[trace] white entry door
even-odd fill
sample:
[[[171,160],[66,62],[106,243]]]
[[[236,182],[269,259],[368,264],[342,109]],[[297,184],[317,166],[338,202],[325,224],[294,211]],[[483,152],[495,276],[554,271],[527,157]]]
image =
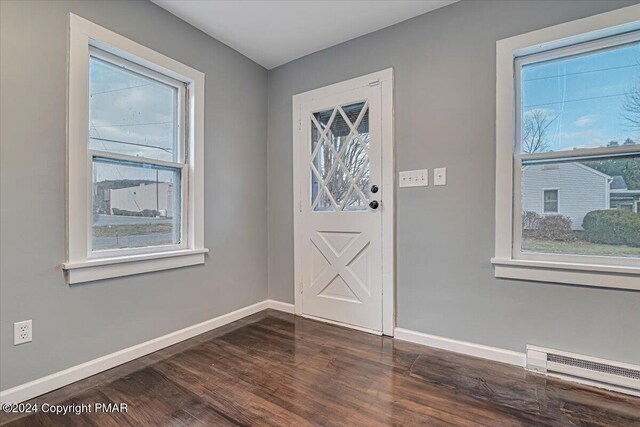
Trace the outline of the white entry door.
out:
[[[394,205],[392,199],[385,200],[386,193],[392,193],[383,180],[383,125],[380,82],[362,78],[297,96],[295,104],[298,116],[297,132],[294,128],[295,177],[297,194],[296,225],[296,264],[300,295],[296,295],[297,307],[301,314],[342,324],[375,333],[383,333],[383,217],[386,207]]]

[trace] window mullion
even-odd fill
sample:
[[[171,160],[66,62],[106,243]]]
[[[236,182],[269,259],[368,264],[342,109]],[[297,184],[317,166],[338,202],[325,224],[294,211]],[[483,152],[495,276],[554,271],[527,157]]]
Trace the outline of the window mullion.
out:
[[[159,160],[138,156],[132,156],[124,154],[119,154],[98,150],[88,150],[90,158],[98,157],[101,158],[107,158],[120,161],[141,164],[145,164],[169,168],[182,169],[186,166],[184,163]]]
[[[596,157],[612,157],[627,156],[631,154],[640,153],[640,146],[636,145],[631,145],[627,146],[608,147],[581,149],[562,151],[538,153],[515,153],[515,156],[521,158],[523,163],[552,161],[555,160],[565,160],[577,161],[583,159],[590,159]]]

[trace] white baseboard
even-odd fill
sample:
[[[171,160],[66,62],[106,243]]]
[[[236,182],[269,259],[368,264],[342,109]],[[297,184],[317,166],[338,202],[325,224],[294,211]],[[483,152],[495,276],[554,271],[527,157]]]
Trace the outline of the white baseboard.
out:
[[[229,313],[139,344],[72,367],[0,392],[0,403],[19,403],[33,398],[99,373],[193,337],[220,327],[269,308],[289,313],[293,313],[293,305],[272,300],[265,300]]]
[[[294,309],[294,304],[282,302],[274,300],[268,299],[270,300],[266,300],[268,307],[269,308],[287,313],[294,314],[295,310]]]
[[[526,354],[494,347],[436,336],[401,328],[395,328],[394,338],[396,339],[441,349],[494,361],[505,363],[522,367],[526,367]]]

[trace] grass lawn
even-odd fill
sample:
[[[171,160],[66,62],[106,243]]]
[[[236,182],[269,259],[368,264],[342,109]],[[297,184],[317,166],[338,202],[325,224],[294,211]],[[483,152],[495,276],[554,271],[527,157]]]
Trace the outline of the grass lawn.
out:
[[[93,237],[109,237],[122,236],[143,235],[154,234],[171,233],[173,228],[173,224],[123,224],[119,225],[109,225],[93,227]]]
[[[621,245],[615,245],[599,244],[582,241],[567,242],[524,238],[522,244],[522,250],[526,251],[548,253],[567,254],[588,255],[616,256],[621,257],[640,257],[640,247],[632,247]]]

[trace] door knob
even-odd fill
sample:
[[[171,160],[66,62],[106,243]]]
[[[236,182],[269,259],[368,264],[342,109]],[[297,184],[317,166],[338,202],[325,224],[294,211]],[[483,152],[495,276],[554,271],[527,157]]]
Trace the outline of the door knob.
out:
[[[372,185],[370,190],[372,194],[373,192],[374,194],[378,192],[379,188],[377,185]]]
[[[375,200],[374,200],[370,202],[369,205],[370,208],[375,210],[376,209],[379,207],[379,202]]]

